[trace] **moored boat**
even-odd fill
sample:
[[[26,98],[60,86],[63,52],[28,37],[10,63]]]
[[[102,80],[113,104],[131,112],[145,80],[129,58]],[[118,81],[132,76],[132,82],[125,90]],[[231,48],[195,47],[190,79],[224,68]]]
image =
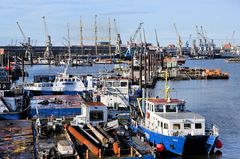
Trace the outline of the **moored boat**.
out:
[[[54,94],[59,95],[63,94],[67,95],[72,94],[81,94],[85,91],[90,91],[94,90],[93,83],[93,79],[91,75],[81,76],[81,77],[74,75],[70,75],[65,73],[61,73],[56,76],[50,75],[45,75],[37,77],[32,83],[25,84],[24,87],[24,91],[28,92],[29,90],[32,94],[37,95],[49,95]]]
[[[149,98],[141,99],[145,101],[145,107],[146,111],[144,116],[142,112],[142,118],[138,120],[131,119],[131,123],[130,127],[135,133],[139,133],[145,137],[145,139],[155,145],[159,151],[164,152],[172,153],[177,155],[206,154],[213,154],[216,147],[217,148],[221,148],[222,145],[219,139],[219,130],[214,124],[212,128],[206,128],[206,121],[204,117],[196,113],[191,112],[186,109],[184,100],[170,98],[169,93],[169,89],[167,79],[168,73],[166,73],[165,98],[162,99],[158,98]]]

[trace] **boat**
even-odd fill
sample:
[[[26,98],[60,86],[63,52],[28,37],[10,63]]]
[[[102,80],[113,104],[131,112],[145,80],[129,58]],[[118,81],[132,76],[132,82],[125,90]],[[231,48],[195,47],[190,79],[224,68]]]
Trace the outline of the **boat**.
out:
[[[145,103],[145,114],[141,110],[141,118],[136,119],[132,118],[129,126],[134,133],[137,133],[145,137],[146,140],[155,145],[158,151],[163,154],[166,153],[183,156],[184,155],[190,155],[195,154],[204,155],[213,154],[216,148],[221,148],[222,144],[219,138],[219,131],[218,126],[214,125],[210,128],[207,127],[206,120],[202,115],[186,110],[185,105],[186,101],[179,99],[174,99],[170,97],[168,82],[168,73],[165,73],[165,81],[166,79],[165,88],[165,98],[141,98]],[[141,100],[139,98],[139,105]]]
[[[81,114],[81,106],[83,101],[84,101],[80,95],[43,95],[41,96],[35,96],[31,98],[30,103],[31,110],[30,111],[30,117],[35,117],[37,116],[41,118],[41,119],[45,119],[50,117],[61,118],[71,118],[77,115]]]
[[[13,120],[26,119],[28,116],[30,108],[29,105],[29,97],[26,93],[22,95],[20,92],[22,92],[17,88],[15,86],[14,90],[10,87],[12,87],[12,83],[7,79],[8,75],[4,70],[0,70],[0,120]]]
[[[92,75],[88,75],[82,76],[72,75],[67,73],[68,67],[69,67],[72,60],[71,59],[70,44],[69,46],[69,57],[66,64],[65,68],[63,72],[57,74],[56,76],[52,75],[35,76],[34,80],[32,83],[28,83],[24,85],[24,91],[29,92],[30,92],[34,95],[49,95],[54,94],[59,95],[63,94],[68,95],[81,94],[84,92],[90,92],[94,90],[93,83],[93,79]]]
[[[61,73],[56,76],[52,75],[39,75],[34,77],[34,81],[30,83],[26,83],[24,86],[24,91],[26,92],[30,92],[34,95],[53,95],[51,94],[59,95],[63,94],[67,95],[76,94],[81,94],[86,91],[87,92],[91,91],[90,92],[94,90],[93,81],[92,75],[79,76],[66,74],[65,73]]]

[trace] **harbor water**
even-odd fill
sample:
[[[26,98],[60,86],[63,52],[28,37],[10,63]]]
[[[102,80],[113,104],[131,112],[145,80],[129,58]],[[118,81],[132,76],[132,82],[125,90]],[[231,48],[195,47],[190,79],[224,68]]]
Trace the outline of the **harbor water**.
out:
[[[220,138],[223,144],[222,153],[222,159],[240,159],[239,151],[240,153],[240,114],[239,116],[240,108],[240,63],[228,63],[221,59],[216,59],[214,60],[187,60],[184,66],[194,68],[220,68],[222,72],[228,72],[230,78],[227,80],[197,80],[175,81],[170,81],[170,86],[172,91],[171,94],[172,97],[186,100],[187,104],[186,105],[187,109],[200,114],[204,116],[208,122],[216,124],[220,130]],[[25,66],[30,76],[26,79],[29,81],[33,80],[33,75],[46,74],[54,74],[58,72],[63,71],[64,67],[60,67],[43,65],[38,65],[34,66]],[[108,65],[98,64],[91,67],[71,67],[68,72],[74,74],[90,74],[101,75],[103,71],[108,71],[112,69],[114,65]],[[164,81],[158,81],[154,89],[148,91],[148,95],[155,96],[163,96]],[[216,158],[216,156],[193,156],[190,158]]]

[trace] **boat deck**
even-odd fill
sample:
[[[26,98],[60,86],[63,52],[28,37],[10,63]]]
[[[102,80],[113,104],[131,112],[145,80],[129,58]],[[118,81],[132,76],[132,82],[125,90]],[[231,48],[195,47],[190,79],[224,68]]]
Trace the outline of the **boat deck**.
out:
[[[83,101],[84,101],[80,95],[44,95],[42,96],[34,96],[31,100],[30,104],[32,109],[36,108],[37,107],[38,109],[47,108],[80,108]]]
[[[29,120],[10,120],[8,121],[0,121],[0,128],[1,126],[0,133],[0,158],[34,158],[34,143],[33,139],[32,122]]]

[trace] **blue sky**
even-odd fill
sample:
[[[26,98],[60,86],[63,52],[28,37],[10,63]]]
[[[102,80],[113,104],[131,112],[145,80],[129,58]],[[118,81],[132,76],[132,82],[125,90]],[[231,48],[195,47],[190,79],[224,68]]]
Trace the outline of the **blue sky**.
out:
[[[116,19],[118,31],[120,32],[124,43],[133,35],[140,22],[144,22],[144,27],[146,34],[147,41],[155,43],[154,29],[157,29],[158,34],[161,45],[166,45],[170,43],[176,43],[176,35],[172,24],[176,23],[178,31],[184,40],[188,40],[190,33],[194,39],[196,36],[195,25],[203,26],[206,29],[208,37],[215,39],[215,42],[219,45],[227,41],[232,41],[232,34],[235,30],[234,42],[239,44],[240,28],[239,14],[240,0],[117,0],[30,0],[7,0],[9,1],[0,0],[0,16],[1,20],[0,27],[0,45],[15,44],[16,40],[19,42],[23,40],[22,36],[15,22],[19,22],[26,36],[30,36],[35,43],[37,39],[37,45],[45,45],[45,36],[42,16],[46,17],[48,32],[52,37],[53,45],[60,45],[67,42],[62,38],[67,36],[67,23],[69,23],[70,29],[71,42],[74,46],[79,44],[79,21],[81,15],[83,20],[84,34],[85,39],[84,43],[94,43],[90,40],[94,35],[93,31],[94,27],[94,14],[98,15],[97,21],[98,25],[99,36],[103,40],[107,38],[108,34],[107,30],[108,24],[108,19]]]

